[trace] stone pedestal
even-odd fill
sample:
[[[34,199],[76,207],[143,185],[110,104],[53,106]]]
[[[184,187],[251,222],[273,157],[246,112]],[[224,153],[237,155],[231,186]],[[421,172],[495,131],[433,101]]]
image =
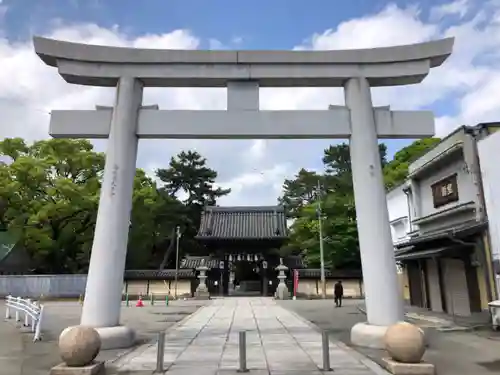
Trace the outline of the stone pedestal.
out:
[[[281,257],[280,261],[280,265],[277,266],[276,269],[279,273],[278,277],[279,281],[279,283],[277,287],[275,295],[276,299],[282,300],[286,300],[290,298],[290,294],[285,282],[286,278],[285,271],[289,270],[288,269],[283,263],[283,259]]]
[[[202,260],[201,265],[196,270],[200,272],[198,277],[200,281],[198,286],[195,292],[195,299],[210,299],[210,295],[206,284],[206,280],[207,276],[206,273],[208,269],[209,268],[205,266],[205,260]]]
[[[425,335],[422,329],[415,325],[405,322],[400,322],[389,327],[386,332],[384,340],[385,344],[385,348],[390,357],[383,359],[384,366],[390,373],[398,375],[435,375],[435,368],[433,364],[427,363],[422,361],[425,351]]]
[[[50,371],[50,375],[105,375],[105,366],[103,362],[95,362],[88,365],[80,367],[70,367],[63,363],[53,367]]]
[[[417,363],[406,363],[398,362],[392,359],[388,358],[383,358],[382,360],[385,369],[392,374],[397,375],[435,375],[435,366],[432,364],[423,362]]]

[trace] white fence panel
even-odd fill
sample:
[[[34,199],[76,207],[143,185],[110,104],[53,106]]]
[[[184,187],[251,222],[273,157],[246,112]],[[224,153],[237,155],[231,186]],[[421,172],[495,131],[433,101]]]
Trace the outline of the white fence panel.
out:
[[[10,320],[12,312],[14,312],[16,322],[21,321],[21,314],[23,314],[23,325],[26,327],[31,327],[31,330],[34,334],[33,342],[41,340],[42,327],[42,323],[44,312],[44,306],[39,304],[35,301],[31,301],[31,299],[25,299],[18,297],[6,296],[6,307],[5,318]]]

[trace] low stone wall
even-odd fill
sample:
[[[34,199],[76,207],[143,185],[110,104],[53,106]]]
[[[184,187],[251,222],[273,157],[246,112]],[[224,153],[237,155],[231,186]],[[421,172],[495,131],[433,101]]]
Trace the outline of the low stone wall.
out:
[[[0,299],[9,295],[35,299],[46,298],[78,298],[84,294],[88,275],[82,274],[76,275],[0,275]],[[140,295],[146,297],[153,294],[157,297],[163,297],[167,295],[173,295],[175,291],[175,282],[172,280],[132,280],[124,282],[123,289],[123,295],[128,294],[130,298],[136,298]],[[181,297],[190,297],[192,294],[192,279],[179,279],[177,286],[177,295]]]
[[[317,298],[321,297],[322,292],[321,287],[321,281],[318,279],[299,279],[298,287],[297,292],[297,297],[306,298]],[[344,298],[363,298],[364,296],[363,285],[362,281],[358,279],[352,280],[342,280],[344,291]],[[333,298],[334,285],[338,280],[326,280],[326,284],[327,296]]]
[[[4,297],[8,295],[37,299],[41,296],[49,298],[77,298],[85,292],[87,275],[82,274],[78,275],[0,275],[0,297]]]
[[[130,298],[135,298],[139,296],[147,297],[153,294],[156,297],[163,297],[167,295],[171,296],[175,295],[175,280],[133,280],[124,282],[123,294],[128,294]],[[177,283],[177,296],[182,297],[192,297],[192,280],[186,279],[180,279]]]

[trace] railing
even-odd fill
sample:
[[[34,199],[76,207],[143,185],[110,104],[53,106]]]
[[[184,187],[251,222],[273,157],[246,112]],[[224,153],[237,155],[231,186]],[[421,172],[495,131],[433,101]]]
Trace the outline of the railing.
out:
[[[33,342],[41,340],[41,327],[42,323],[44,306],[39,304],[35,301],[28,299],[23,299],[19,297],[6,296],[6,308],[5,319],[11,319],[11,313],[14,312],[16,322],[21,322],[21,312],[24,320],[23,325],[26,327],[31,327],[31,330],[34,334]]]

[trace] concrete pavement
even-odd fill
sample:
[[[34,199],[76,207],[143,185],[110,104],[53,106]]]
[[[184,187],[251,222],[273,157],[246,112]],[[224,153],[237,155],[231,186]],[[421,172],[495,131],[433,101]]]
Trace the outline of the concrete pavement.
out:
[[[166,333],[166,339],[164,363],[169,375],[191,374],[208,375],[236,373],[239,366],[238,357],[238,335],[241,330],[247,331],[247,366],[253,374],[289,375],[294,374],[321,374],[322,361],[321,334],[308,322],[294,313],[280,306],[271,298],[227,298],[215,300]],[[375,364],[338,341],[332,341],[330,345],[330,356],[331,366],[337,375],[370,375],[387,373]],[[115,364],[115,372],[142,373],[151,373],[156,367],[156,344],[144,345],[119,359]]]
[[[434,364],[438,375],[487,375],[500,374],[500,334],[492,332],[489,328],[483,331],[465,331],[441,330],[450,326],[450,318],[435,319],[434,314],[421,312],[418,319],[412,319],[413,314],[407,314],[408,320],[424,329],[428,344],[428,348],[424,356],[424,360]],[[293,301],[289,300],[277,302],[282,306],[295,312],[328,332],[333,340],[337,339],[351,346],[349,334],[350,329],[354,324],[366,320],[366,316],[362,314],[359,308],[364,306],[364,302],[360,300],[345,300],[342,308],[335,308],[332,300],[316,300],[312,301],[302,300]],[[374,361],[380,363],[382,358],[387,356],[386,351],[355,347],[356,350],[370,358]]]
[[[42,341],[34,343],[32,342],[33,334],[27,329],[22,329],[13,319],[0,322],[0,375],[48,375],[51,368],[61,362],[58,349],[58,338],[62,330],[68,326],[80,324],[81,306],[77,301],[66,301],[52,302],[44,301],[45,313],[42,331]],[[156,332],[166,330],[194,312],[208,301],[173,301],[167,306],[160,304],[153,306],[147,305],[142,308],[134,308],[135,300],[129,308],[123,304],[121,314],[121,322],[133,328],[137,332],[140,343],[148,342],[155,337]],[[105,361],[112,361],[130,350],[102,350],[97,359]],[[0,301],[0,310],[3,314],[5,310],[4,301]]]

